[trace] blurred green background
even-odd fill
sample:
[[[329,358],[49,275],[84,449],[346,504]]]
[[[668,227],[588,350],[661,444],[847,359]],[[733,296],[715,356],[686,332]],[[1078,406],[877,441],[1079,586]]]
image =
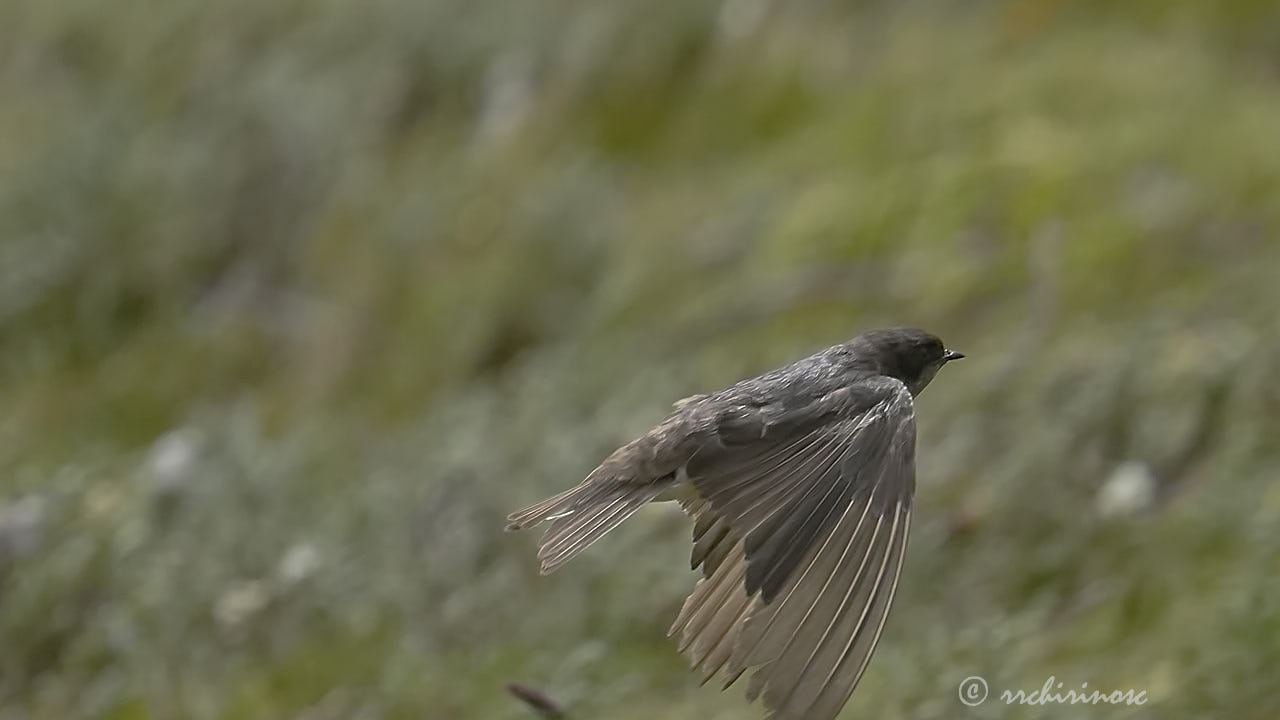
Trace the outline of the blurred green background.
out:
[[[734,691],[699,688],[664,633],[695,577],[686,571],[689,524],[673,507],[649,508],[554,576],[537,577],[534,533],[503,534],[506,512],[577,482],[608,452],[661,417],[675,398],[724,385],[880,325],[913,324],[932,330],[971,358],[946,369],[921,398],[918,512],[895,610],[846,717],[944,719],[1021,717],[1280,718],[1280,87],[1280,4],[1259,1],[995,2],[340,0],[61,0],[0,3],[0,718],[403,718],[516,720],[535,717],[502,688],[524,682],[569,707],[571,718],[718,720],[763,716]],[[1145,707],[1005,706],[1000,689],[1038,689],[1051,674],[1068,687],[1146,690]],[[977,709],[959,704],[957,684],[982,674],[994,693]]]

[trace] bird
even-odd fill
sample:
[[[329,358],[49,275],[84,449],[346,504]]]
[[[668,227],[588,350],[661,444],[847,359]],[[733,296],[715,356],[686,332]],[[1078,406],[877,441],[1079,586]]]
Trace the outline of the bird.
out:
[[[831,720],[841,711],[866,669],[887,618],[902,567],[914,498],[916,430],[914,400],[944,364],[965,357],[931,334],[913,327],[870,330],[798,361],[719,390],[677,401],[672,412],[646,433],[614,451],[578,485],[509,515],[508,531],[549,523],[538,549],[542,575],[556,570],[649,502],[676,501],[693,520],[691,569],[702,573],[669,631],[705,684],[719,675],[725,691],[751,669],[746,695],[749,703],[761,697],[769,720]]]

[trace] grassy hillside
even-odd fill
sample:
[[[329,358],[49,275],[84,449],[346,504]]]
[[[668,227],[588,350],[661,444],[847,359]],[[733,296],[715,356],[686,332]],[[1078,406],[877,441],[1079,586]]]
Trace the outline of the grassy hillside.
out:
[[[896,607],[846,718],[1275,718],[1280,712],[1280,384],[1280,8],[1266,2],[775,2],[768,0],[605,2],[64,0],[0,4],[0,719],[406,718],[512,720],[534,716],[502,690],[509,681],[535,686],[570,708],[570,718],[722,720],[763,715],[734,691],[701,688],[663,635],[695,577],[686,571],[688,524],[674,508],[651,507],[553,577],[536,576],[535,535],[501,533],[506,512],[579,480],[603,455],[661,417],[674,399],[720,386],[883,324],[926,326],[971,358],[945,370],[921,399],[918,511]],[[1051,674],[1068,688],[1145,689],[1144,707],[1005,706],[998,691],[1039,688]],[[960,705],[956,686],[969,675],[985,676],[993,697],[976,709]]]

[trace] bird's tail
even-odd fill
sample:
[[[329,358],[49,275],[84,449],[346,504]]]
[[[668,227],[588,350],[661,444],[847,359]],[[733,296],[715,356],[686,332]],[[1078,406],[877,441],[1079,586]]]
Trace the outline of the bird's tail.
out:
[[[548,574],[575,556],[663,492],[669,484],[658,482],[639,482],[599,476],[603,466],[578,486],[509,515],[507,530],[519,530],[545,522],[552,523],[540,541],[539,556],[542,574]]]

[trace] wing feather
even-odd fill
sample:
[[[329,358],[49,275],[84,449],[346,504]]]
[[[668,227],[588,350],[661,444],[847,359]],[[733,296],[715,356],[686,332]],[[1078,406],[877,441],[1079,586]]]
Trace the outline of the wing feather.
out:
[[[748,699],[762,695],[771,717],[788,720],[830,720],[839,712],[863,674],[887,618],[904,556],[914,485],[915,426],[911,394],[899,381],[877,376],[814,401],[822,406],[807,414],[789,407],[782,422],[766,408],[739,408],[728,416],[720,445],[699,450],[686,468],[698,496],[685,507],[696,519],[692,564],[705,572],[671,628],[671,634],[680,634],[680,647],[707,680],[723,670],[729,686],[748,669],[757,668],[748,687]]]

